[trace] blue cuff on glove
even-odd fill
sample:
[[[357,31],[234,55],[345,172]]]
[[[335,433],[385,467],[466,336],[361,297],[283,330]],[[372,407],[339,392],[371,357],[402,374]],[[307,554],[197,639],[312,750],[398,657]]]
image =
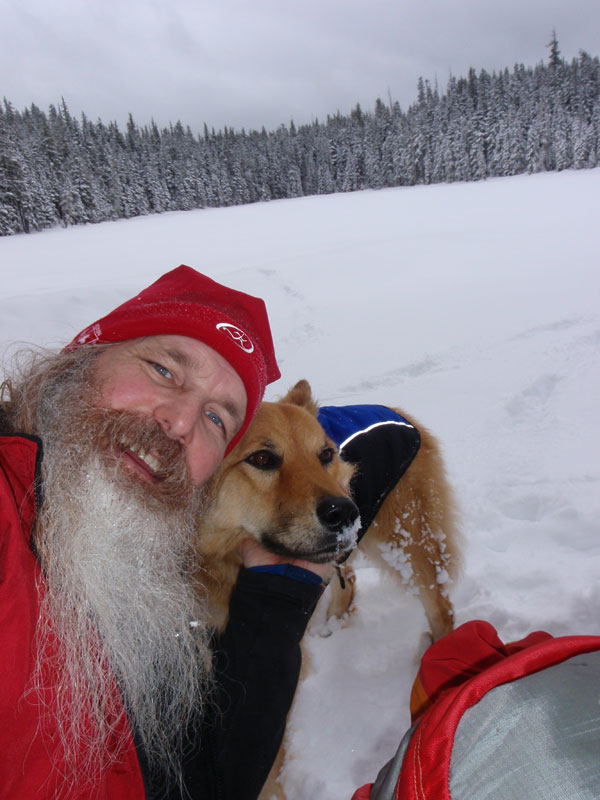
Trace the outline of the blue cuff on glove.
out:
[[[250,567],[248,569],[264,573],[281,575],[298,581],[315,585],[320,585],[322,582],[322,578],[314,572],[292,564],[274,564],[272,565],[266,565]]]

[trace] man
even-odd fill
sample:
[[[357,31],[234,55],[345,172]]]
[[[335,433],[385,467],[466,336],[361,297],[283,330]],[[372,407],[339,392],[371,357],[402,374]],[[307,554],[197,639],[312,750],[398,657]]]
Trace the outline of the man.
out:
[[[180,266],[82,332],[60,354],[33,357],[19,375],[5,380],[0,415],[0,782],[2,798],[73,798],[77,800],[194,797],[243,800],[257,796],[277,751],[299,673],[299,642],[330,567],[297,562],[292,570],[256,571],[251,568],[281,561],[254,544],[243,547],[245,566],[232,599],[230,624],[219,642],[211,642],[201,588],[194,584],[194,524],[203,504],[203,487],[248,426],[269,382],[279,378],[264,302]]]

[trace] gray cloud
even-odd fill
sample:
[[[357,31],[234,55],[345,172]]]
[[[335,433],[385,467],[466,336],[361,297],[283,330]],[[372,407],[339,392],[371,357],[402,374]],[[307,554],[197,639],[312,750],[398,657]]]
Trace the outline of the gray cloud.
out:
[[[130,111],[140,125],[154,118],[160,126],[180,120],[198,133],[205,121],[209,127],[272,128],[293,118],[298,125],[340,110],[345,113],[358,102],[370,109],[378,95],[387,100],[388,93],[405,107],[415,99],[419,75],[444,88],[450,74],[464,75],[469,67],[497,70],[520,62],[530,66],[548,57],[546,46],[555,28],[563,56],[570,59],[582,48],[594,55],[600,54],[600,4],[595,0],[494,0],[419,0],[251,0],[104,0],[100,4],[79,0],[1,0],[0,73],[3,77],[2,93],[20,109],[33,102],[44,109],[64,97],[72,113],[124,124]]]

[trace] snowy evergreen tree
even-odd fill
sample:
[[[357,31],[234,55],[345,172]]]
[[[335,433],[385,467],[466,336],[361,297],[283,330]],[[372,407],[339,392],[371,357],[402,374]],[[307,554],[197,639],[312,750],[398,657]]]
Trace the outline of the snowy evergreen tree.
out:
[[[559,45],[556,37],[556,33],[554,30],[552,33],[552,38],[548,46],[550,50],[549,60],[549,64],[552,69],[555,69],[559,67],[561,63]]]

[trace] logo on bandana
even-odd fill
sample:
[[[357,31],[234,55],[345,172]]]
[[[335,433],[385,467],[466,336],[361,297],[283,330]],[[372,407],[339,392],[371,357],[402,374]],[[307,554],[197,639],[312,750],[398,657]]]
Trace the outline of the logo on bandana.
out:
[[[81,345],[84,344],[90,344],[95,342],[99,340],[102,333],[101,327],[98,323],[94,323],[94,324],[81,333],[76,342]]]
[[[232,324],[223,322],[216,325],[217,329],[226,333],[230,336],[237,346],[245,352],[249,354],[254,353],[254,346],[250,338],[243,330]]]

